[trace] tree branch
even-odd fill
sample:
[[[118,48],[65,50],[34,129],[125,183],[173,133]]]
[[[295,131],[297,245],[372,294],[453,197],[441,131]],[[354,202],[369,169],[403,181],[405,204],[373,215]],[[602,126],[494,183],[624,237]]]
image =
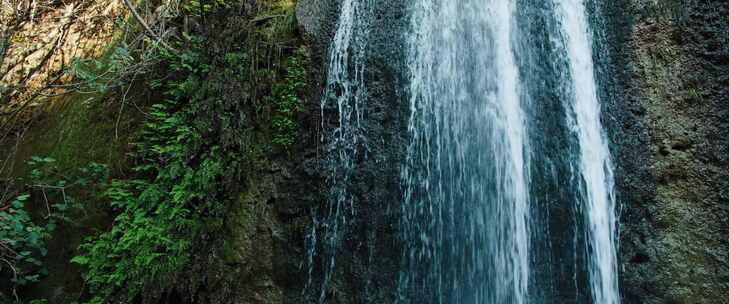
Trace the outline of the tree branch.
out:
[[[121,0],[124,4],[131,12],[134,17],[141,25],[145,30],[150,37],[154,39],[165,48],[171,51],[177,52],[176,50],[166,43],[157,33],[152,30],[142,18],[137,11],[135,6],[131,2],[130,0]]]

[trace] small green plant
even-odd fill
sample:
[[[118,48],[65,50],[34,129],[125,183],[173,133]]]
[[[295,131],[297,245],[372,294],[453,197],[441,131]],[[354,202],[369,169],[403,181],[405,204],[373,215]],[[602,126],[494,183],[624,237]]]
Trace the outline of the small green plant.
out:
[[[686,90],[688,97],[688,99],[692,101],[697,102],[701,101],[702,97],[699,89],[695,88],[696,87],[692,87]]]
[[[24,194],[18,196],[0,211],[0,236],[1,264],[0,269],[9,274],[10,281],[13,286],[13,292],[18,285],[24,285],[30,282],[36,282],[40,275],[48,273],[39,259],[48,255],[44,240],[48,239],[56,224],[55,217],[50,217],[44,225],[34,222],[26,208],[30,195]]]
[[[305,49],[298,49],[289,59],[286,65],[285,74],[283,83],[275,85],[273,89],[274,115],[272,119],[272,127],[274,132],[272,142],[276,145],[284,148],[288,148],[295,143],[298,131],[298,126],[296,122],[296,116],[300,110],[301,104],[300,96],[307,83],[306,66],[308,62]]]
[[[183,3],[183,8],[187,14],[195,16],[202,16],[215,10],[221,8],[226,8],[229,6],[226,2],[226,0],[190,0]]]

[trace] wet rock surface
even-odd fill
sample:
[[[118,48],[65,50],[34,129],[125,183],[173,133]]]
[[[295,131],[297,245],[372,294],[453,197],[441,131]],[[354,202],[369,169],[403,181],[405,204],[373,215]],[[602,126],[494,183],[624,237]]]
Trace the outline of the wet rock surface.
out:
[[[608,23],[604,42],[607,56],[598,60],[602,62],[601,78],[605,86],[604,121],[609,130],[616,166],[616,184],[621,205],[620,284],[625,303],[721,303],[729,292],[729,225],[729,161],[729,139],[725,136],[729,126],[729,21],[729,4],[721,1],[662,1],[622,0],[602,5]],[[390,1],[377,4],[368,51],[367,80],[368,90],[367,135],[382,141],[368,145],[371,150],[361,164],[363,169],[356,179],[360,212],[352,235],[345,243],[335,279],[333,301],[339,303],[360,303],[375,299],[387,302],[395,284],[397,264],[396,210],[399,202],[398,169],[381,165],[396,163],[402,159],[405,141],[403,128],[407,113],[403,103],[403,49],[398,36],[406,22],[403,4]],[[299,2],[299,21],[311,40],[320,65],[319,94],[325,79],[326,51],[336,25],[336,5],[323,0],[312,0]],[[361,291],[374,282],[380,294]],[[311,113],[318,112],[318,96],[311,101]]]
[[[654,1],[626,0],[616,4],[611,10],[612,43],[620,86],[608,112],[619,170],[617,178],[622,204],[620,256],[621,288],[626,303],[725,303],[729,288],[729,204],[729,141],[726,136],[729,125],[729,28],[729,3],[722,1]]]
[[[326,295],[328,303],[390,303],[394,301],[401,253],[397,238],[398,213],[401,197],[399,182],[399,167],[394,165],[402,162],[406,145],[404,136],[407,118],[407,107],[402,89],[403,65],[404,56],[401,37],[406,20],[403,1],[377,0],[367,4],[372,10],[365,56],[365,83],[366,97],[362,129],[368,141],[363,146],[357,164],[358,169],[352,178],[351,190],[354,200],[355,215],[348,221],[345,234],[338,249],[331,291]],[[325,173],[322,154],[320,127],[316,124],[321,123],[320,101],[324,90],[330,45],[336,30],[340,1],[308,0],[297,3],[297,15],[300,25],[312,48],[312,69],[313,81],[312,93],[305,110],[310,116],[307,140],[302,146],[318,148],[306,154],[309,158],[301,163],[312,165],[307,171],[319,176],[320,201],[305,207],[326,210],[328,190],[325,185]],[[322,278],[321,267],[322,257],[318,256],[315,262],[313,279],[315,287]],[[324,108],[326,117],[337,117],[336,109]],[[291,261],[303,261],[306,255],[302,251],[301,255],[290,257]],[[325,124],[331,125],[336,124],[336,119],[326,119]],[[302,181],[300,177],[292,181]]]

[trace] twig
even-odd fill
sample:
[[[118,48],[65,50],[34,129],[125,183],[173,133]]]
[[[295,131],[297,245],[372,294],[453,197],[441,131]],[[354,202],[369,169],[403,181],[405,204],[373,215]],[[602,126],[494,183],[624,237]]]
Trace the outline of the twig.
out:
[[[118,130],[123,110],[126,103],[126,99],[129,92],[132,86],[137,75],[136,71],[133,75],[129,85],[124,94],[122,97],[122,103],[119,110],[116,121],[115,126],[115,139],[119,139]]]
[[[46,218],[50,218],[51,214],[51,211],[49,206],[49,202],[44,188],[41,188],[41,191],[43,195],[44,199],[48,214]]]
[[[162,46],[171,51],[177,52],[177,50],[168,45],[160,36],[149,27],[139,14],[136,9],[134,5],[128,0],[121,0],[124,4],[131,12],[134,17],[151,37],[157,40]]]
[[[0,207],[0,212],[3,211],[4,211],[8,209],[12,206],[12,202],[8,202],[7,205],[6,205],[1,208]]]
[[[286,17],[286,15],[280,14],[278,15],[272,15],[259,17],[252,20],[251,21],[252,23],[256,23],[270,19],[282,17]]]

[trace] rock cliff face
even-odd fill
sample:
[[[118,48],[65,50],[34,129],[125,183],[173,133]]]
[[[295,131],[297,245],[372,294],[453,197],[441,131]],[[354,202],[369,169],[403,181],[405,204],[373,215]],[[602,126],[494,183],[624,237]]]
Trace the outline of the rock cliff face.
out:
[[[609,129],[617,166],[616,178],[621,203],[620,284],[625,303],[726,303],[729,290],[729,72],[729,2],[722,0],[617,0],[609,3],[603,3],[607,22],[604,46],[607,51],[601,76],[607,86],[604,120]],[[203,240],[192,266],[180,278],[179,287],[165,295],[168,303],[307,303],[302,294],[309,279],[306,240],[313,210],[327,208],[326,173],[322,162],[320,102],[325,85],[330,43],[335,31],[341,0],[298,0],[296,12],[301,33],[306,39],[311,59],[309,93],[298,119],[301,136],[289,155],[274,156],[264,169],[251,172],[224,224],[230,235]],[[363,128],[371,140],[352,180],[357,214],[348,225],[346,238],[341,243],[327,303],[394,303],[401,252],[397,234],[401,196],[399,168],[404,153],[407,115],[402,37],[407,21],[405,1],[370,0],[373,11],[366,54],[367,105]],[[38,17],[38,33],[22,28],[11,38],[16,46],[39,39],[84,56],[99,55],[99,43],[111,41],[113,33],[107,30],[95,32],[77,22],[59,30],[54,25],[68,19],[50,15]],[[26,67],[17,48],[1,49],[6,55],[0,69],[3,84],[26,82],[35,87],[51,80],[73,56],[50,52],[44,46],[29,51],[32,58],[44,61],[46,72]],[[123,16],[118,6],[101,7],[96,4],[74,8],[88,18],[106,9],[114,16]],[[0,87],[0,97],[19,99],[23,89],[16,85]],[[314,287],[322,281],[322,257],[316,257],[311,277]],[[77,278],[71,291],[52,285],[44,294],[66,293],[75,295],[81,285]],[[74,48],[75,41],[90,41],[90,48]],[[103,29],[110,20],[96,25]]]
[[[617,185],[622,206],[620,255],[621,289],[626,303],[722,303],[729,291],[729,223],[726,219],[729,214],[729,177],[729,139],[726,135],[729,124],[729,20],[729,3],[722,1],[660,1],[624,0],[602,4],[607,20],[603,77],[606,86],[605,123],[609,127],[617,169]],[[369,83],[375,84],[368,102],[373,110],[367,119],[388,125],[385,129],[373,126],[373,138],[384,138],[386,147],[403,141],[401,130],[403,111],[396,111],[402,96],[398,66],[402,59],[395,33],[403,26],[403,5],[399,0],[375,5],[381,18],[372,24],[374,38],[368,54]],[[331,12],[332,4],[322,0],[300,1],[299,20],[315,42],[313,48],[319,49],[324,60],[337,15]],[[385,181],[386,189],[381,196],[366,197],[363,209],[375,212],[359,215],[368,221],[378,219],[389,225],[396,224],[393,216],[370,208],[394,208],[398,199],[396,171],[370,168],[361,172],[375,175],[364,178]],[[350,283],[362,283],[363,272],[351,267],[366,260],[361,249],[350,247],[346,250],[354,254],[343,256],[339,277]],[[383,249],[376,255],[381,265],[395,266],[397,253]],[[370,154],[384,156],[383,161],[397,161],[402,152],[384,149]],[[377,234],[380,242],[396,242],[391,229]],[[338,285],[343,295],[353,296],[358,285]],[[393,270],[383,267],[379,277],[385,281],[394,279]],[[378,115],[379,107],[392,110]],[[329,14],[322,14],[321,7],[327,7]],[[346,296],[337,299],[346,304]],[[390,201],[382,206],[383,197]]]
[[[397,226],[400,197],[399,178],[399,168],[396,164],[401,163],[405,146],[404,140],[406,116],[406,105],[404,101],[402,76],[403,49],[400,44],[403,28],[406,21],[403,1],[376,0],[368,4],[373,8],[365,54],[365,79],[367,99],[362,128],[370,142],[366,143],[361,159],[357,160],[358,169],[352,178],[352,192],[356,214],[346,226],[347,232],[338,250],[332,282],[332,292],[326,295],[330,303],[393,303],[401,253],[397,238]],[[313,51],[312,74],[316,76],[311,98],[307,104],[307,112],[314,115],[312,124],[308,128],[313,134],[304,145],[319,148],[311,151],[322,153],[320,127],[320,104],[329,61],[329,48],[335,33],[341,1],[323,0],[304,0],[297,3],[297,17]],[[311,158],[303,163],[316,164],[316,174],[319,178],[320,200],[307,206],[327,210],[328,189],[324,186],[326,172],[325,165],[320,154],[303,153]],[[317,256],[314,263],[313,288],[321,287],[323,257]],[[336,109],[324,109],[328,117],[336,116]],[[306,254],[288,257],[302,262]],[[325,124],[335,124],[337,119],[326,119]],[[294,178],[293,183],[299,182],[300,178]]]
[[[729,3],[725,1],[651,1],[629,0],[617,2],[611,10],[612,44],[615,56],[616,79],[622,82],[608,115],[612,120],[613,141],[620,169],[617,177],[623,204],[620,252],[621,288],[626,303],[725,303],[729,290],[729,202],[729,139],[726,135],[729,128],[729,42]]]

